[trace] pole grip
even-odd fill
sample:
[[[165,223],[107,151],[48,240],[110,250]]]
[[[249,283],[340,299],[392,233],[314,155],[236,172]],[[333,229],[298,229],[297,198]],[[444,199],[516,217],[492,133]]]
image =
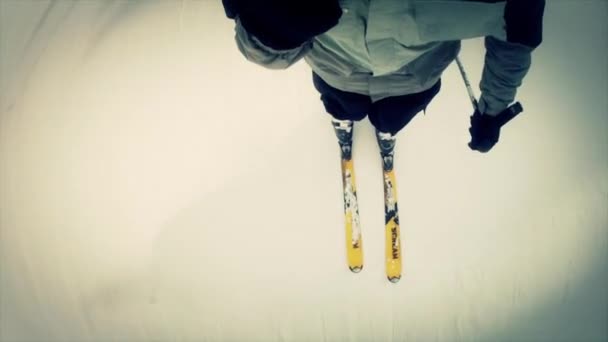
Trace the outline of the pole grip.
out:
[[[523,111],[523,109],[522,105],[518,102],[517,102],[507,108],[496,117],[500,126],[503,126]]]

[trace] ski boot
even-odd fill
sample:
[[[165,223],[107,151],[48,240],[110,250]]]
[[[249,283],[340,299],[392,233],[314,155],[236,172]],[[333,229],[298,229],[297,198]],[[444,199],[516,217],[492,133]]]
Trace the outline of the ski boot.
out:
[[[393,168],[394,150],[396,142],[396,136],[390,133],[384,133],[376,130],[376,135],[377,141],[379,146],[383,164],[383,170],[389,172],[387,171],[392,171]]]
[[[340,146],[342,159],[349,160],[352,158],[352,145],[354,122],[350,120],[344,120],[332,119],[332,124]]]

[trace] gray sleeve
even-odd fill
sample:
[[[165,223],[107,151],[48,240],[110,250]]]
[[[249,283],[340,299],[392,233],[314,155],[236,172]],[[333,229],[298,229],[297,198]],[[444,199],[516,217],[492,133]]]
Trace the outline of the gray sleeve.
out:
[[[296,48],[288,50],[276,50],[264,45],[255,37],[247,32],[237,17],[235,21],[236,23],[236,42],[240,51],[246,59],[254,63],[270,69],[285,69],[292,65],[302,58],[312,47],[312,40]]]
[[[497,114],[506,108],[514,101],[517,89],[521,84],[531,65],[531,54],[534,48],[521,44],[504,41],[492,36],[487,36],[485,40],[486,54],[482,78],[480,83],[481,95],[479,102],[479,110],[483,113],[493,115]]]

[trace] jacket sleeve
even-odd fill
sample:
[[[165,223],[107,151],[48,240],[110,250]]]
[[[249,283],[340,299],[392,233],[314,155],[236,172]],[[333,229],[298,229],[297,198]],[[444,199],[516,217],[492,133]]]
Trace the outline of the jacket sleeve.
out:
[[[524,45],[506,42],[491,36],[485,38],[486,53],[484,66],[480,85],[481,95],[479,102],[479,111],[488,114],[497,114],[506,108],[514,101],[517,89],[521,84],[531,65],[531,53],[533,49]]]
[[[486,53],[484,67],[480,87],[482,93],[479,103],[479,109],[482,113],[491,114],[497,114],[507,107],[514,101],[517,90],[530,68],[532,51],[539,46],[542,40],[542,20],[545,2],[544,0],[507,0],[504,16],[507,34],[507,39],[503,40],[493,36],[486,36],[485,41]]]
[[[246,31],[237,16],[236,21],[236,42],[240,51],[246,59],[254,63],[269,69],[286,69],[304,57],[312,47],[312,40],[307,42],[300,46],[293,49],[285,50],[276,50],[262,44],[257,38]]]

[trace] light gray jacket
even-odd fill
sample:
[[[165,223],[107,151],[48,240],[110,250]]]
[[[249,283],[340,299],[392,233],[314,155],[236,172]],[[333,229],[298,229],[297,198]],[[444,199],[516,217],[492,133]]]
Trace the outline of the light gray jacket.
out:
[[[516,91],[530,67],[532,47],[517,43],[506,42],[504,15],[505,2],[491,3],[461,0],[340,0],[343,13],[337,26],[297,48],[289,50],[274,50],[266,46],[245,30],[237,17],[236,22],[236,41],[241,52],[248,60],[268,68],[277,69],[286,68],[303,58],[320,77],[333,87],[345,91],[368,95],[375,101],[385,98],[424,91],[436,83],[445,69],[456,57],[460,49],[460,39],[485,37],[486,52],[484,69],[480,86],[482,93],[479,103],[479,109],[488,114],[497,114],[514,101]]]

